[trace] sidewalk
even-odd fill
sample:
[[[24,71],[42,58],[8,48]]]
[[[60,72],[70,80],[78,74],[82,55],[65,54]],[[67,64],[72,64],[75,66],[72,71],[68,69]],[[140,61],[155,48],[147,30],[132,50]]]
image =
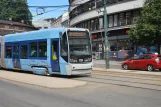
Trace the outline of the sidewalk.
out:
[[[31,74],[21,73],[8,71],[0,70],[0,79],[10,80],[13,81],[27,84],[39,86],[49,88],[72,88],[80,86],[86,85],[86,82],[82,81],[75,80],[69,79],[60,78],[54,77],[50,77],[37,75]]]
[[[99,60],[93,59],[93,64],[105,64],[105,60]],[[121,65],[122,61],[110,61],[108,62],[112,65]]]
[[[151,72],[147,71],[133,70],[129,70],[117,69],[104,69],[95,67],[94,66],[93,71],[100,71],[100,73],[103,72],[112,72],[125,73],[135,74],[139,74],[142,75],[142,74],[146,76],[147,75],[161,76],[161,72],[159,71],[155,71]]]
[[[106,67],[105,60],[93,60],[93,66],[96,68],[100,68],[105,69]],[[109,61],[110,68],[113,69],[121,69],[121,65],[122,61]]]
[[[152,72],[139,70],[123,70],[121,67],[121,65],[122,61],[110,61],[110,66],[113,66],[109,68],[111,69],[105,69],[105,66],[100,66],[100,67],[96,65],[105,65],[105,60],[93,60],[94,68],[93,66],[93,71],[101,71],[99,72],[103,71],[108,72],[113,72],[128,73],[138,74],[153,75],[160,75],[161,77],[161,72],[160,71],[156,71]],[[121,68],[118,68],[119,67]]]

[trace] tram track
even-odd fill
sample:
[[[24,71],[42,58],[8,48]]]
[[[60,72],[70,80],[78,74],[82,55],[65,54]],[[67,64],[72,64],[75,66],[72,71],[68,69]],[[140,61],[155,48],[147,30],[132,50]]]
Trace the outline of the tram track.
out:
[[[143,75],[143,74],[138,77],[136,77],[140,75],[136,74],[129,74],[131,75],[127,74],[128,75],[121,73],[100,73],[102,74],[96,73],[95,72],[90,76],[86,77],[76,78],[78,80],[89,82],[105,84],[110,84],[123,86],[139,88],[154,90],[156,90],[161,91],[161,78],[160,80],[159,76],[154,76],[154,75],[152,76],[148,75],[150,76]]]
[[[107,78],[102,78],[95,76],[93,76],[89,78],[93,78],[96,79],[109,80],[123,82],[127,82],[134,83],[145,84],[152,85],[156,85],[161,86],[161,81],[157,81],[153,80],[149,81],[151,80],[145,81],[147,80],[141,81],[144,79],[132,79],[128,78],[128,80],[126,76],[126,78],[115,78],[113,79],[109,77]],[[158,84],[158,82],[159,82],[159,83]],[[155,84],[155,83],[156,83],[157,84]]]
[[[92,73],[92,75],[98,75],[105,76],[118,77],[130,78],[134,79],[148,80],[160,81],[161,83],[161,77],[160,77],[155,78],[157,77],[150,78],[152,77],[142,76],[134,75],[130,75],[130,77],[128,75],[124,75],[120,74],[122,75],[118,74],[120,75],[112,74],[108,74],[96,73]]]
[[[104,74],[102,75],[107,74],[122,74],[126,75],[131,76],[135,75],[143,77],[147,76],[150,77],[157,77],[161,78],[161,75],[145,74],[143,74],[137,73],[139,74],[135,73],[131,73],[133,72],[137,72],[136,71],[124,72],[120,72],[106,71],[100,71],[94,70],[93,73]],[[140,72],[142,71],[137,71]],[[160,73],[161,73],[161,72],[160,71]]]

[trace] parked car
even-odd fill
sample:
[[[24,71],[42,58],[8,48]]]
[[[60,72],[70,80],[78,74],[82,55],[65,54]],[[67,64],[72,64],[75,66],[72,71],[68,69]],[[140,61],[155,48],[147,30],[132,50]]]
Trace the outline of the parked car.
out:
[[[130,69],[138,69],[152,71],[156,69],[159,69],[161,72],[161,55],[155,54],[142,54],[144,55],[135,56],[127,60],[123,61],[122,65],[121,65],[123,69],[127,70]]]

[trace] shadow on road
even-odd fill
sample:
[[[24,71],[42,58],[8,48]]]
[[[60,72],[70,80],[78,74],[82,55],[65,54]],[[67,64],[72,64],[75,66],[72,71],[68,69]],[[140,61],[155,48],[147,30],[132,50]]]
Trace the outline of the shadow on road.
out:
[[[79,75],[74,75],[70,76],[57,74],[47,75],[49,76],[45,75],[40,75],[32,73],[34,72],[28,71],[18,70],[10,69],[0,69],[8,72],[14,72],[18,73],[29,74],[41,76],[51,77],[62,78],[69,79],[78,78],[91,76],[89,74]]]

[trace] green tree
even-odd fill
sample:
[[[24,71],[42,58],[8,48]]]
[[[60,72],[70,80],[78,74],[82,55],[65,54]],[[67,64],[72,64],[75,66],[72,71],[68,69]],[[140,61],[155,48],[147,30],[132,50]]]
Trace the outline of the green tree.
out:
[[[135,27],[130,30],[129,33],[130,38],[138,45],[146,45],[144,46],[158,45],[158,53],[160,53],[160,50],[159,50],[161,42],[161,8],[160,10],[161,6],[161,0],[146,0],[144,4],[143,8],[141,12],[141,16],[138,19]]]
[[[0,3],[0,19],[5,20],[13,19],[11,20],[19,22],[24,21],[25,24],[27,24],[31,25],[32,16],[28,8],[28,6],[26,2],[26,0],[1,0]]]

